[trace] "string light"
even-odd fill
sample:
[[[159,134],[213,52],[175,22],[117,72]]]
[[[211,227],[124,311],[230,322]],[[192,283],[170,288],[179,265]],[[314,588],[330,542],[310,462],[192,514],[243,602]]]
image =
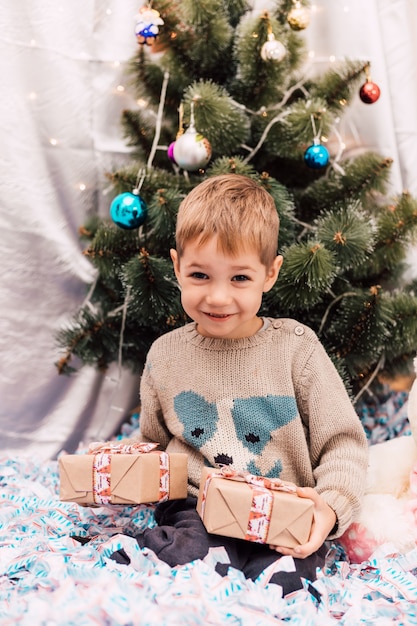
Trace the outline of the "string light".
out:
[[[125,62],[115,58],[113,61],[108,62],[108,67],[115,71],[116,80],[120,80],[120,76],[118,79],[117,77],[121,69],[125,64]],[[127,89],[123,84],[117,84],[110,92],[116,97],[125,96]],[[26,39],[26,46],[39,49],[48,49],[34,37]],[[44,96],[41,92],[32,91],[27,93],[27,98],[28,102],[35,103]],[[55,137],[46,137],[45,139],[51,147],[62,146],[61,142]],[[78,182],[73,186],[81,192],[87,191],[87,185],[83,182]],[[144,109],[148,107],[148,102],[141,97],[137,102],[138,107]],[[104,15],[114,17],[114,12],[110,6],[104,10]],[[89,54],[81,52],[80,54],[80,58],[89,59]],[[58,9],[62,14],[66,10],[64,6],[58,7]]]

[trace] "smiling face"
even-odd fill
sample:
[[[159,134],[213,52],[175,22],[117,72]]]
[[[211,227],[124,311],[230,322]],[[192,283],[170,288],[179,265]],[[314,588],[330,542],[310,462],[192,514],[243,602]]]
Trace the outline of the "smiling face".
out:
[[[270,290],[277,278],[282,262],[282,256],[277,256],[269,269],[262,264],[257,253],[251,250],[243,250],[232,256],[222,251],[218,245],[217,236],[213,237],[201,244],[195,239],[187,243],[180,258],[175,250],[171,250],[175,273],[181,289],[181,298],[183,307],[189,317],[197,323],[197,330],[202,335],[215,338],[234,339],[251,336],[259,330],[262,324],[257,316],[261,303],[263,293]]]

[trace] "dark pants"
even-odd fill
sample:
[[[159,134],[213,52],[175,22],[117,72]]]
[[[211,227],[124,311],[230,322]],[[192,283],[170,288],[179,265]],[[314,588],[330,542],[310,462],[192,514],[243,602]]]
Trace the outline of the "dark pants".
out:
[[[228,564],[218,564],[216,569],[223,577],[230,566],[242,571],[246,578],[254,580],[270,565],[283,556],[266,545],[207,533],[199,515],[196,510],[196,499],[190,497],[184,500],[167,501],[156,506],[155,515],[157,526],[147,529],[136,538],[140,546],[149,548],[163,561],[172,567],[185,564],[198,559],[204,559],[211,547],[224,546],[230,560]],[[316,568],[324,566],[326,548],[325,543],[318,551],[305,559],[294,559],[296,572],[275,572],[269,581],[281,586],[285,595],[302,587],[301,577],[313,582],[316,578]],[[121,551],[111,556],[118,562],[126,562],[126,555]]]

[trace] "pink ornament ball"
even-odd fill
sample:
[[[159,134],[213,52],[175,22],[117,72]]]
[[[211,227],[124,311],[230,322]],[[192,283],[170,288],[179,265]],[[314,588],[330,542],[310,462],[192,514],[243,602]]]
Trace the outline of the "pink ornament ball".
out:
[[[174,151],[175,141],[169,145],[167,153],[169,158],[171,162],[176,163],[174,155]]]

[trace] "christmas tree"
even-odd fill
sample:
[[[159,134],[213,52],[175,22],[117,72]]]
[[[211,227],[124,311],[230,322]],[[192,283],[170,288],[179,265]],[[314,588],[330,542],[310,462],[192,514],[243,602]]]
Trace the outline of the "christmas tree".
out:
[[[277,284],[265,297],[260,314],[276,317],[293,317],[314,328],[339,371],[354,401],[377,384],[380,376],[392,377],[409,371],[417,349],[417,300],[410,285],[402,279],[407,249],[417,233],[417,201],[407,193],[394,198],[386,196],[391,160],[369,152],[354,158],[343,158],[343,142],[336,130],[338,120],[357,93],[366,107],[379,99],[379,87],[370,79],[370,63],[347,59],[313,78],[306,70],[306,50],[301,30],[309,26],[310,8],[307,1],[283,0],[271,2],[268,10],[254,12],[244,0],[157,0],[139,10],[136,27],[138,48],[129,70],[139,106],[124,112],[122,121],[127,143],[134,149],[131,165],[108,174],[115,189],[109,219],[92,218],[80,228],[87,241],[85,253],[97,269],[97,278],[83,307],[57,338],[65,353],[57,365],[60,373],[70,373],[75,358],[104,370],[115,360],[140,373],[149,346],[158,336],[188,321],[183,312],[169,255],[173,246],[177,208],[188,191],[208,176],[233,172],[255,177],[274,197],[281,221],[279,251],[285,259]]]

